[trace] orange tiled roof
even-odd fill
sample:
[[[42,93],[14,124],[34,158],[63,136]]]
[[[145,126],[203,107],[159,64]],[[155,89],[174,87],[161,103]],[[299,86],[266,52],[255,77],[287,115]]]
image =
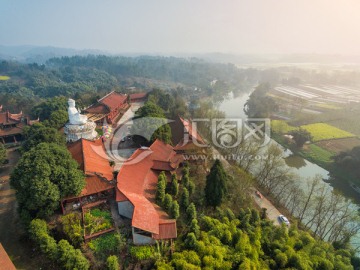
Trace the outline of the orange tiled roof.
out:
[[[21,119],[23,116],[22,112],[21,112],[17,114],[12,114],[8,112],[0,112],[0,124],[15,124],[21,122]]]
[[[127,99],[127,95],[121,94],[114,91],[101,98],[97,103],[96,103],[85,109],[85,112],[90,113],[103,114],[107,114],[119,107],[125,103]]]
[[[148,93],[132,93],[134,94],[130,94],[130,100],[132,100],[143,99],[147,97]]]
[[[149,148],[136,150],[120,169],[117,179],[117,187],[119,191],[117,195],[117,201],[122,201],[126,198],[133,204],[134,210],[132,220],[132,226],[152,233],[155,235],[160,235],[160,224],[167,223],[172,223],[176,230],[176,221],[169,219],[168,215],[162,211],[160,207],[155,204],[155,194],[159,172],[152,170],[155,161],[169,162],[175,158],[176,154],[172,147],[158,140],[156,140]],[[171,238],[175,238],[177,233],[173,233]],[[177,167],[180,161],[178,158],[176,166]]]
[[[105,178],[110,181],[113,179],[112,167],[110,165],[101,139],[95,140],[96,141],[91,141],[84,139],[82,139],[68,145],[68,149],[74,158],[78,163],[80,167],[84,172],[86,174],[91,174],[89,175],[95,174]]]
[[[93,194],[113,188],[115,186],[109,181],[113,180],[113,176],[112,169],[109,163],[103,144],[101,140],[91,141],[84,139],[82,139],[68,145],[68,149],[72,156],[78,163],[81,170],[83,170],[86,176],[85,180],[86,184],[85,188],[81,191],[80,195],[75,197],[80,197]],[[75,198],[73,197],[69,197],[70,198]]]
[[[0,270],[16,270],[15,266],[14,265],[10,259],[7,253],[3,247],[1,243],[0,244]]]
[[[154,239],[158,240],[161,239],[172,239],[177,237],[177,233],[176,226],[177,225],[172,222],[164,222],[160,224],[159,225],[159,234],[157,234],[153,235]]]
[[[191,121],[184,119],[180,117],[179,117],[184,127],[188,133],[190,138],[189,139],[193,138],[197,140],[199,143],[204,144],[204,142],[202,138],[196,130],[193,130],[192,126]]]

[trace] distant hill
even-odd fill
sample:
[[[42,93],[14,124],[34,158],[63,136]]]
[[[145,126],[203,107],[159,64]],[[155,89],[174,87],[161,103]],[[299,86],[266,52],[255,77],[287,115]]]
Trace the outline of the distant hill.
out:
[[[29,45],[19,46],[8,46],[0,45],[0,59],[9,60],[14,60],[19,62],[43,64],[49,59],[54,57],[69,56],[81,55],[82,56],[90,54],[98,55],[99,54],[109,54],[99,50],[90,50],[92,49],[84,50],[80,50],[68,48],[61,48],[49,46],[33,46]]]

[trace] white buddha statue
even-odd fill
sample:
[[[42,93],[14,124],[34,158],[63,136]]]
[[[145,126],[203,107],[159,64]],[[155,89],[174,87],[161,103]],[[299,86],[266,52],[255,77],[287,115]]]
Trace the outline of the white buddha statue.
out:
[[[83,115],[81,115],[79,111],[76,109],[75,104],[75,100],[71,99],[69,99],[68,102],[69,107],[68,108],[68,112],[69,120],[70,124],[75,125],[81,125],[86,123],[87,121],[87,116]]]

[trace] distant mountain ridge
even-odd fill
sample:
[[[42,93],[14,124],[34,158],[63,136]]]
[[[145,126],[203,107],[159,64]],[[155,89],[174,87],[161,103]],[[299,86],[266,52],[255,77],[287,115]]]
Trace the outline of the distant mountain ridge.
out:
[[[56,57],[69,56],[69,57],[77,55],[81,56],[94,55],[121,56],[134,57],[145,55],[154,56],[171,56],[183,58],[187,58],[196,57],[210,62],[225,63],[231,63],[237,65],[257,64],[258,63],[267,64],[282,63],[286,64],[297,63],[311,63],[328,64],[349,63],[360,64],[360,55],[324,54],[268,54],[243,54],[212,52],[214,53],[162,53],[148,53],[144,52],[134,53],[112,53],[100,50],[92,49],[81,49],[63,48],[51,46],[34,46],[30,45],[14,46],[8,46],[0,45],[0,60],[12,60],[25,63],[36,63],[41,64],[45,63],[48,59]]]
[[[0,59],[7,60],[13,60],[21,62],[30,63],[35,62],[41,64],[45,63],[49,59],[55,57],[68,56],[81,55],[96,54],[94,55],[103,54],[110,54],[99,50],[86,49],[82,50],[73,49],[69,48],[62,48],[50,46],[34,46],[30,45],[16,46],[8,46],[0,45]]]

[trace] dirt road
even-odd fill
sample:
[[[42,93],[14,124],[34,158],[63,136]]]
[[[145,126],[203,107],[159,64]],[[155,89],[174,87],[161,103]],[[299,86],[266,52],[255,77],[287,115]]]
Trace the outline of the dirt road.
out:
[[[40,269],[36,266],[36,262],[31,258],[33,252],[28,242],[21,238],[22,230],[18,217],[16,209],[15,191],[10,187],[9,180],[9,175],[19,159],[20,155],[15,149],[10,149],[8,152],[9,163],[0,169],[0,241],[11,258],[17,269]]]

